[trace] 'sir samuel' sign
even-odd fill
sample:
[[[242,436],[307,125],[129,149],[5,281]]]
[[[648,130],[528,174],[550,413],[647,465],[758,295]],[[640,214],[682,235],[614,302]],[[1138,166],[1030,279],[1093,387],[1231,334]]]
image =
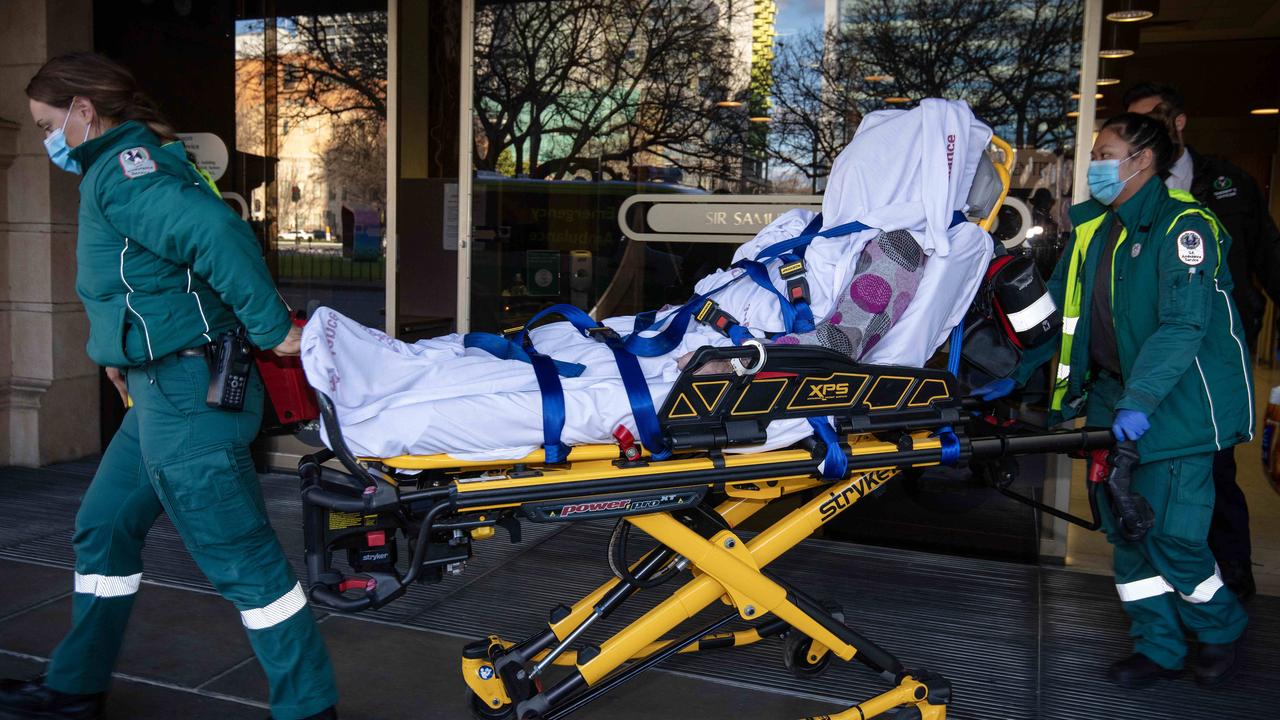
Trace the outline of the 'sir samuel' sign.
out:
[[[693,195],[639,194],[629,197],[619,208],[618,221],[623,233],[632,240],[655,242],[710,242],[739,244],[748,241],[773,220],[789,210],[798,208],[821,212],[822,195]]]

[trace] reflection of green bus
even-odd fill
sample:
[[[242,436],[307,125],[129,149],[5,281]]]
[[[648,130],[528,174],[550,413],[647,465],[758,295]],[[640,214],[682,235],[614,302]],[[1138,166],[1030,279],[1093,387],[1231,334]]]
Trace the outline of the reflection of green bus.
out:
[[[472,327],[477,330],[498,330],[520,323],[542,308],[555,303],[570,303],[601,317],[632,313],[687,299],[696,281],[711,270],[728,264],[734,247],[720,244],[637,243],[624,239],[618,225],[617,210],[628,197],[642,193],[703,193],[697,189],[669,183],[610,181],[563,181],[518,179],[481,172],[473,188]],[[643,217],[628,219],[633,227],[644,228]]]

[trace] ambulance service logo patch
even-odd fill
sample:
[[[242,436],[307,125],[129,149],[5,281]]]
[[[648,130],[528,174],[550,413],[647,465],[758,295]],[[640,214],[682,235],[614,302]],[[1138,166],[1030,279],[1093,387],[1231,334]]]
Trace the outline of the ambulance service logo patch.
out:
[[[1232,187],[1233,184],[1230,178],[1226,176],[1219,176],[1213,183],[1213,189],[1221,191]]]
[[[1197,231],[1186,231],[1177,236],[1178,258],[1185,264],[1192,266],[1198,265],[1204,260],[1205,254],[1203,238]]]
[[[119,154],[118,159],[126,178],[131,179],[155,172],[157,168],[155,161],[151,158],[147,150],[141,146],[123,151]]]

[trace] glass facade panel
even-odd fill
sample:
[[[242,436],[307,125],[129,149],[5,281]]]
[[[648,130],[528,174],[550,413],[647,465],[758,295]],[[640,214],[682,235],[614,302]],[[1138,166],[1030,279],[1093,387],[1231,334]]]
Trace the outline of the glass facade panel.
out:
[[[240,180],[251,224],[259,231],[281,294],[296,309],[323,303],[375,328],[384,325],[385,300],[387,13],[383,2],[376,7],[322,14],[303,14],[308,8],[273,8],[277,12],[293,9],[300,14],[253,14],[235,22],[235,144],[247,158]]]
[[[820,195],[833,160],[852,138],[862,117],[876,109],[910,107],[924,97],[963,99],[1018,151],[1014,188],[994,234],[1011,247],[1025,243],[1050,264],[1056,256],[1065,209],[1069,204],[1079,56],[1081,5],[1071,0],[582,0],[478,1],[475,19],[473,244],[470,325],[479,331],[508,327],[555,301],[572,303],[600,317],[631,313],[687,299],[694,282],[709,270],[728,263],[734,244],[689,242],[693,229],[641,242],[652,214],[633,204],[624,224],[636,231],[624,237],[618,213],[628,197],[638,194],[708,195],[698,206],[715,212],[719,195]]]
[[[626,240],[620,232],[618,213],[625,199],[636,194],[703,194],[761,189],[763,155],[742,115],[719,107],[735,83],[748,86],[752,16],[749,3],[621,0],[542,2],[479,2],[475,16],[474,211],[471,300],[473,329],[492,330],[518,323],[545,304],[570,302],[600,317],[628,313],[686,299],[695,279],[730,259],[732,246]]]
[[[1057,255],[1071,197],[1072,161],[1075,141],[1083,4],[1073,0],[780,0],[778,58],[774,67],[775,118],[771,128],[770,152],[783,171],[806,178],[819,189],[834,157],[851,137],[860,119],[868,112],[888,107],[911,107],[923,97],[962,99],[1017,151],[1013,187],[992,234],[1012,248],[1024,244],[1050,265]]]

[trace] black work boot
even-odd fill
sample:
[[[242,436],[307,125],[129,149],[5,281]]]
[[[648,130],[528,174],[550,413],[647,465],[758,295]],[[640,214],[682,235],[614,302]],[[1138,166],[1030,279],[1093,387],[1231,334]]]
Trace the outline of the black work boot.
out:
[[[336,707],[330,707],[318,713],[308,716],[301,720],[338,720],[338,715],[336,711]],[[272,720],[274,719],[268,716],[267,720]]]
[[[1163,678],[1176,678],[1182,674],[1183,669],[1167,669],[1140,653],[1135,653],[1129,657],[1113,663],[1108,670],[1107,677],[1113,683],[1125,688],[1135,689],[1149,686]]]
[[[102,717],[105,693],[85,694],[67,694],[49,688],[43,684],[43,677],[31,680],[0,679],[0,718],[7,720],[96,720]]]
[[[1239,670],[1241,664],[1240,639],[1232,642],[1219,644],[1204,643],[1200,644],[1193,667],[1196,683],[1203,688],[1218,688],[1229,682]]]

